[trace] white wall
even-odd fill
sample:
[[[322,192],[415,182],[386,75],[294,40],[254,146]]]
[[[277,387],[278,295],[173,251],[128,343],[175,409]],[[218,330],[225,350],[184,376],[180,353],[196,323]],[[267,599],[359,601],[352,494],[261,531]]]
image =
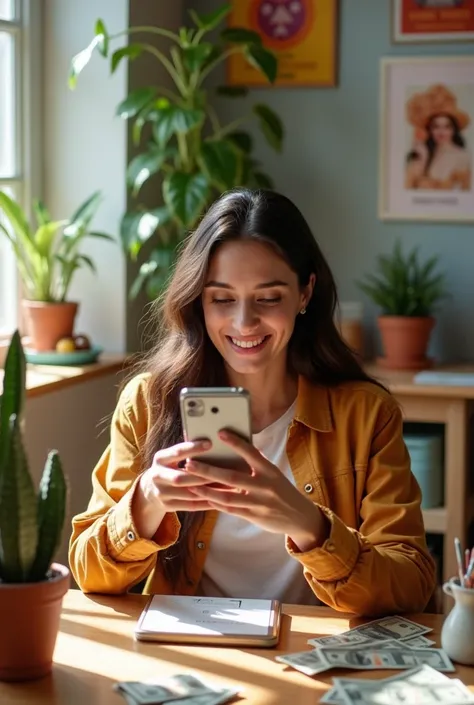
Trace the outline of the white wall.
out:
[[[110,77],[107,61],[96,55],[80,77],[75,92],[69,89],[67,83],[69,65],[72,56],[86,46],[93,36],[96,18],[101,17],[111,32],[121,31],[128,24],[128,0],[44,0],[44,107],[44,159],[42,195],[55,218],[69,217],[80,203],[97,189],[102,191],[104,200],[94,224],[95,228],[117,235],[120,217],[126,209],[126,124],[114,115],[116,106],[126,95],[126,62]],[[125,262],[120,245],[94,240],[86,241],[87,252],[94,260],[98,270],[97,277],[87,270],[78,272],[69,298],[81,301],[76,331],[89,334],[93,341],[112,352],[122,352],[125,348],[126,314],[126,285]]]

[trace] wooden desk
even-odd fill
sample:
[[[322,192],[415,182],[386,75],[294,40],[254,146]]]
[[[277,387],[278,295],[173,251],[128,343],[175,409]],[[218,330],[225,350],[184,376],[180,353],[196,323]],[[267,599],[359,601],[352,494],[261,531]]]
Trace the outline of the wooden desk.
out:
[[[474,477],[472,471],[472,443],[470,437],[473,429],[472,424],[474,413],[474,386],[455,386],[418,384],[413,381],[415,373],[389,370],[373,365],[364,365],[366,371],[387,386],[400,403],[406,420],[410,422],[423,422],[444,424],[445,451],[444,458],[444,507],[424,511],[425,528],[428,533],[442,534],[444,538],[443,545],[443,581],[457,575],[457,569],[454,551],[454,537],[459,537],[465,546],[468,539],[468,528],[474,520]],[[446,371],[464,371],[474,373],[474,366],[446,366]]]
[[[52,675],[37,681],[21,684],[0,684],[0,703],[11,705],[124,705],[125,701],[111,687],[119,680],[133,680],[192,671],[223,685],[240,684],[244,690],[242,702],[251,705],[314,705],[331,684],[336,671],[312,679],[275,661],[275,655],[310,649],[306,640],[312,636],[339,633],[362,622],[326,608],[285,606],[280,643],[277,648],[248,650],[231,648],[172,646],[135,642],[132,635],[135,622],[146,599],[140,595],[110,597],[98,595],[86,596],[71,590],[65,598],[61,626],[55,653],[55,664]],[[443,618],[439,615],[422,614],[413,619],[434,629],[432,638],[438,640]],[[459,678],[474,691],[474,668],[458,666],[452,677]],[[386,677],[394,673],[386,671],[371,671],[359,677]],[[357,672],[337,670],[337,674],[357,677]]]

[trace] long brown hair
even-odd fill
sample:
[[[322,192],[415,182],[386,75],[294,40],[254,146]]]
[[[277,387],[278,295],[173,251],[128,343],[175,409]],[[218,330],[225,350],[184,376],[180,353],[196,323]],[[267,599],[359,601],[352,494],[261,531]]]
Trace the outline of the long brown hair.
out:
[[[313,272],[316,276],[316,285],[305,316],[298,316],[289,346],[289,364],[293,372],[317,384],[334,385],[351,380],[372,381],[341,338],[334,323],[337,295],[333,275],[301,212],[287,197],[271,191],[240,189],[226,193],[216,201],[203,218],[196,230],[185,242],[164,295],[153,308],[159,333],[157,342],[146,361],[146,368],[151,374],[148,390],[148,401],[152,414],[152,426],[146,439],[144,450],[144,467],[149,467],[156,451],[182,441],[182,429],[179,411],[179,390],[185,386],[221,386],[227,384],[223,360],[206,333],[201,298],[210,259],[220,244],[235,239],[255,239],[266,243],[282,256],[297,276],[301,287],[307,285]],[[202,513],[181,512],[179,516],[182,526],[178,543],[159,553],[158,559],[165,574],[175,588],[182,569],[187,575],[188,540],[202,520]]]

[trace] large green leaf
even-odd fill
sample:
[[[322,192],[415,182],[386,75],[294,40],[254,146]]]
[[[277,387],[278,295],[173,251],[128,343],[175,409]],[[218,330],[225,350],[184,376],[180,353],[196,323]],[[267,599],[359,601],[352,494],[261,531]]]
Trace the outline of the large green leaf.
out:
[[[130,44],[117,50],[112,54],[111,61],[111,73],[114,73],[118,67],[122,59],[126,58],[129,60],[133,60],[137,58],[142,54],[143,50],[142,46],[136,43],[134,44]]]
[[[170,220],[171,216],[167,207],[163,206],[152,210],[147,211],[129,212],[124,215],[121,222],[120,235],[124,249],[135,259],[142,246],[152,237],[159,227],[166,225]]]
[[[176,248],[173,246],[161,246],[152,251],[148,261],[142,264],[140,268],[139,273],[133,283],[129,293],[130,298],[134,300],[145,284],[146,286],[148,295],[152,299],[157,297],[161,290],[165,285],[171,274],[176,257]]]
[[[235,147],[229,140],[206,140],[201,144],[200,162],[210,181],[222,190],[226,190],[235,186],[238,173],[239,163]]]
[[[244,54],[248,62],[264,74],[270,83],[274,83],[277,76],[278,63],[275,55],[259,44],[251,44],[245,48]]]
[[[255,31],[240,27],[231,27],[224,29],[221,33],[221,38],[227,42],[243,44],[254,44],[261,45],[261,36]]]
[[[63,219],[62,221],[50,222],[40,226],[36,232],[34,238],[35,243],[38,251],[41,256],[47,258],[49,257],[57,234],[59,229],[69,222]]]
[[[199,71],[203,66],[214,51],[214,45],[210,43],[202,43],[200,44],[187,47],[182,50],[184,63],[186,67],[190,72]]]
[[[219,25],[231,11],[231,7],[228,3],[210,13],[204,14],[198,13],[194,10],[189,10],[189,14],[198,28],[203,30],[210,31]]]
[[[96,22],[95,29],[95,35],[101,35],[101,40],[98,45],[98,49],[102,56],[107,57],[108,53],[109,43],[109,36],[104,23],[102,19],[99,18]]]
[[[185,108],[175,105],[169,104],[159,111],[153,125],[153,134],[156,141],[160,146],[165,146],[173,134],[178,133],[186,133],[199,125],[205,118],[205,114],[202,110]]]
[[[261,129],[269,144],[277,151],[281,151],[284,134],[283,125],[278,115],[270,108],[266,105],[262,104],[257,104],[253,106],[254,113],[258,116]]]
[[[32,236],[29,224],[24,213],[18,203],[12,199],[4,192],[0,191],[0,210],[4,212],[13,229],[19,234],[21,233],[21,239],[24,240],[28,239],[32,241]]]
[[[147,152],[137,155],[130,163],[127,170],[127,179],[128,185],[132,187],[132,192],[135,197],[137,195],[142,185],[153,175],[159,172],[164,162],[171,152],[158,145],[152,145]]]
[[[208,196],[209,190],[209,182],[204,174],[192,174],[177,171],[166,176],[163,185],[163,193],[165,201],[174,217],[184,226],[188,228],[192,227],[199,216]]]
[[[128,119],[135,116],[153,100],[157,97],[157,89],[153,87],[145,87],[143,88],[139,88],[129,93],[129,95],[116,107],[116,114],[123,119]]]
[[[87,47],[72,58],[69,73],[68,84],[71,89],[75,89],[77,82],[77,78],[78,76],[89,62],[95,49],[103,45],[103,35],[97,34]]]
[[[251,136],[249,133],[242,131],[235,131],[228,134],[227,139],[232,141],[240,150],[246,154],[252,153],[253,145],[253,141]]]

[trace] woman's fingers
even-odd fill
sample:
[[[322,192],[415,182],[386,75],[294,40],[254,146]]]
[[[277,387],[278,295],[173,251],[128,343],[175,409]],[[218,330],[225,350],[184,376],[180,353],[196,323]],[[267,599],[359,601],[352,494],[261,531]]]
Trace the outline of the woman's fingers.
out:
[[[204,511],[208,511],[214,509],[206,500],[197,498],[191,499],[193,500],[178,499],[170,501],[169,506],[167,506],[167,511],[187,511],[191,512]]]
[[[196,476],[202,478],[203,482],[198,484],[204,485],[213,482],[217,482],[230,488],[235,488],[247,491],[255,487],[255,480],[254,475],[241,470],[234,470],[222,468],[206,464],[196,460],[187,461],[186,469],[192,476]]]
[[[216,489],[208,486],[203,486],[190,489],[190,493],[200,498],[204,499],[220,508],[245,508],[251,506],[252,502],[248,493],[243,493],[233,490]]]
[[[229,446],[243,458],[247,463],[251,467],[265,470],[273,466],[260,452],[257,448],[247,441],[234,433],[223,430],[218,433],[221,440]]]
[[[170,467],[175,467],[181,462],[192,456],[202,453],[210,449],[212,446],[211,442],[206,440],[200,441],[184,442],[157,452],[154,457],[154,464],[164,465]]]

